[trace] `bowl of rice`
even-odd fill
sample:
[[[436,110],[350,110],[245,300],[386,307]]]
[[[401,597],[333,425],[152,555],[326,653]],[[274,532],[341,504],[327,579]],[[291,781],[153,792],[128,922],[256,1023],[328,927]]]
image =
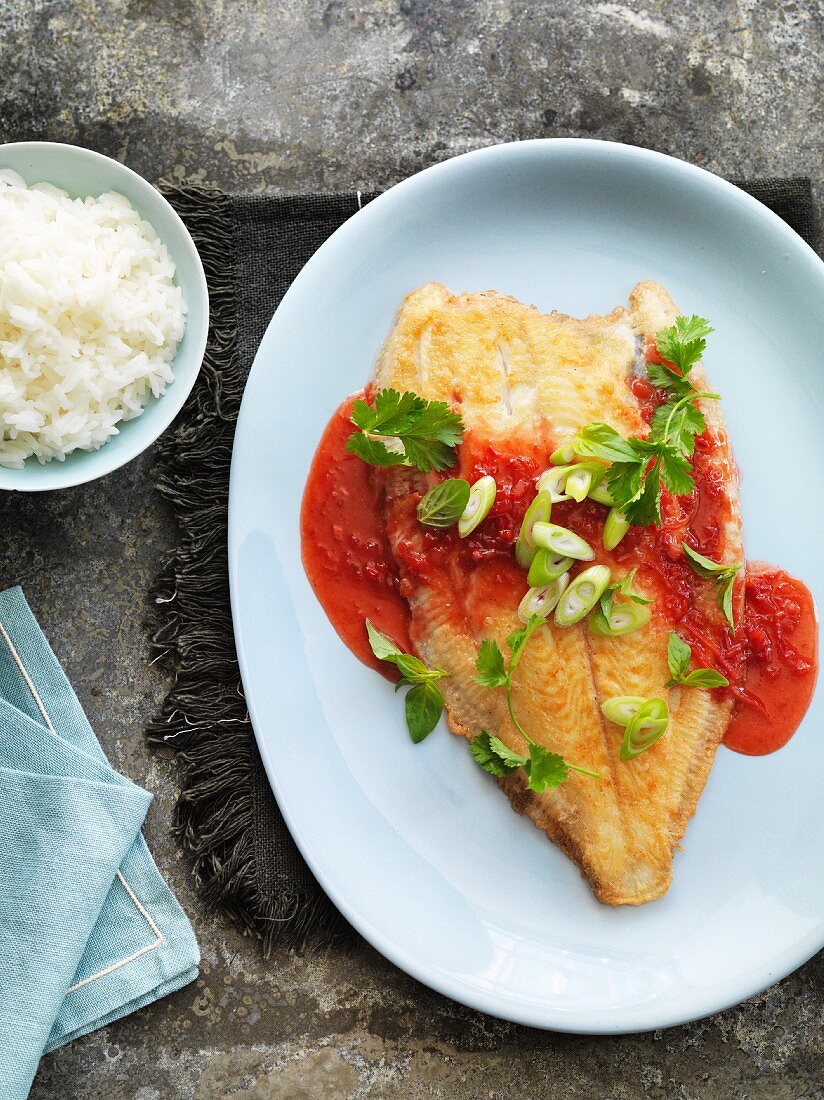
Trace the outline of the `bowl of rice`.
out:
[[[153,186],[122,164],[94,151],[59,143],[25,142],[0,145],[0,490],[43,491],[78,485],[110,473],[143,452],[172,423],[193,387],[203,360],[208,327],[208,292],[202,263],[189,233],[169,203]]]

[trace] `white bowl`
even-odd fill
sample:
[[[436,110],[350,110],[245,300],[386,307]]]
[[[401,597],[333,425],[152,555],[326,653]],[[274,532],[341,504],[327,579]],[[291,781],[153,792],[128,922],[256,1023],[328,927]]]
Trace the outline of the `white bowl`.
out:
[[[185,334],[173,362],[174,380],[160,398],[151,398],[139,417],[119,424],[119,433],[96,451],[75,450],[63,462],[54,460],[43,465],[32,456],[20,470],[0,468],[0,490],[39,491],[60,489],[89,482],[123,466],[151,445],[174,420],[192,389],[201,366],[207,338],[209,312],[208,291],[202,263],[191,236],[173,208],[155,188],[126,166],[104,155],[72,145],[34,141],[0,145],[0,169],[13,169],[29,184],[48,182],[76,197],[96,196],[108,191],[120,192],[150,222],[170,253],[176,267],[175,281],[180,287],[188,309]]]

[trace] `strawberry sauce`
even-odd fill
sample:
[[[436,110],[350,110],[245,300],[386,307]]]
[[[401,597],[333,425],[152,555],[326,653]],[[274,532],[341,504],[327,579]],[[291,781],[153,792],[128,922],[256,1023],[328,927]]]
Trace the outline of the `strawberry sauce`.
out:
[[[668,622],[693,648],[693,667],[712,667],[728,677],[731,687],[716,692],[733,696],[737,703],[724,740],[730,749],[749,755],[763,755],[784,746],[802,720],[812,698],[817,674],[818,622],[813,598],[805,585],[776,567],[749,562],[735,582],[735,632],[730,629],[716,610],[714,589],[694,573],[681,550],[682,540],[709,558],[720,560],[729,507],[717,454],[718,442],[708,433],[697,437],[692,461],[695,490],[681,498],[662,491],[662,527],[633,527],[611,554],[601,549],[606,508],[589,500],[554,505],[551,521],[572,529],[597,549],[597,561],[625,570],[637,564],[641,583],[656,593],[656,602]],[[514,548],[525,511],[534,497],[536,477],[547,468],[553,440],[509,440],[492,445],[465,434],[455,469],[441,476],[462,476],[471,483],[486,473],[494,476],[498,486],[495,504],[487,517],[467,539],[459,539],[456,529],[419,528],[413,514],[421,496],[411,492],[399,506],[409,510],[406,526],[416,532],[414,540],[397,539],[393,556],[386,533],[383,494],[385,471],[370,467],[344,449],[353,427],[348,419],[355,394],[334,413],[317,449],[304,494],[301,518],[302,557],[309,581],[336,631],[360,660],[386,674],[393,671],[372,656],[363,623],[366,617],[403,650],[412,653],[409,607],[403,596],[396,556],[408,575],[422,582],[450,574],[507,585],[516,604],[526,590],[525,573],[514,564]],[[648,422],[660,400],[658,389],[640,377],[631,384],[644,419]],[[435,484],[440,477],[431,473],[428,483]]]

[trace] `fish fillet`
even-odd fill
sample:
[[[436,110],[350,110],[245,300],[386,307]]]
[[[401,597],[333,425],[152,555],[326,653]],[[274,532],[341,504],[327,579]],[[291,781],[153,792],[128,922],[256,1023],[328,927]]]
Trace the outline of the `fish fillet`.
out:
[[[731,704],[697,688],[667,688],[667,639],[670,626],[660,600],[654,600],[650,625],[628,637],[602,638],[589,633],[585,623],[562,630],[549,623],[535,633],[512,680],[515,711],[534,741],[574,762],[601,772],[599,781],[573,772],[561,786],[543,793],[529,791],[521,769],[497,781],[517,811],[527,814],[580,868],[600,901],[610,904],[638,904],[662,896],[671,882],[673,853],[696,806],[730,716]],[[435,282],[414,291],[404,302],[376,365],[376,386],[414,391],[428,400],[445,400],[461,412],[466,428],[458,476],[470,476],[472,454],[487,444],[510,456],[531,455],[547,466],[549,453],[591,422],[604,420],[626,436],[648,432],[630,382],[643,368],[643,345],[679,314],[668,292],[656,283],[642,282],[630,293],[628,308],[582,319],[540,311],[494,292],[456,295]],[[411,636],[423,660],[451,674],[441,682],[451,731],[472,740],[483,730],[497,734],[510,748],[523,753],[525,744],[509,718],[503,691],[485,689],[475,682],[475,660],[482,639],[495,637],[506,654],[505,637],[520,626],[516,609],[527,584],[514,562],[481,555],[470,564],[456,554],[433,555],[432,537],[416,520],[415,507],[434,477],[398,466],[386,472],[386,524],[412,618]],[[623,730],[604,719],[599,704],[614,694],[667,698],[671,719],[667,733],[647,751],[628,763],[618,759]],[[723,561],[739,561],[743,558],[736,472],[717,402],[704,402],[713,465],[728,504],[723,511]],[[620,565],[599,549],[599,560],[609,561],[615,580],[635,564],[629,560]],[[648,575],[641,569],[637,587],[654,596]],[[700,363],[692,373],[697,387],[708,388]],[[704,613],[710,618],[720,615],[709,592]],[[677,521],[668,537],[679,543]]]

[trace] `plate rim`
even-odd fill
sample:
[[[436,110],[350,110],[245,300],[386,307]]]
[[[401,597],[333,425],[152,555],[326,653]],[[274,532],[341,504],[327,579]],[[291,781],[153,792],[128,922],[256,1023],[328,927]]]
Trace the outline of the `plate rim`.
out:
[[[246,655],[240,609],[242,601],[236,538],[240,505],[238,442],[242,437],[244,421],[251,416],[245,388],[233,441],[228,510],[229,586],[233,628],[241,677],[255,739],[272,790],[289,832],[322,889],[353,927],[386,959],[426,986],[464,1006],[516,1024],[568,1034],[601,1035],[637,1034],[683,1025],[726,1010],[773,987],[824,948],[824,930],[813,932],[791,950],[787,948],[765,982],[753,985],[751,980],[739,979],[733,991],[718,1001],[706,995],[693,1013],[662,1011],[658,1002],[631,1011],[647,1021],[635,1019],[626,1025],[596,1020],[558,1019],[548,1001],[536,1007],[523,1003],[515,1008],[500,1004],[501,993],[463,984],[459,977],[426,964],[395,941],[387,938],[348,902],[339,889],[320,869],[278,785],[277,769],[263,734],[258,732],[262,725]],[[812,262],[811,272],[818,276],[824,296],[824,260],[785,220],[749,193],[704,168],[665,153],[625,143],[587,138],[537,138],[489,145],[438,162],[397,183],[364,205],[326,239],[296,276],[269,321],[257,349],[246,386],[258,366],[261,350],[270,340],[278,315],[293,295],[294,288],[312,274],[319,260],[363,223],[374,209],[383,209],[436,176],[446,176],[467,160],[505,160],[509,155],[525,156],[540,148],[543,156],[589,150],[643,162],[657,163],[694,180],[697,185],[727,195],[769,223],[785,237],[789,246]]]

